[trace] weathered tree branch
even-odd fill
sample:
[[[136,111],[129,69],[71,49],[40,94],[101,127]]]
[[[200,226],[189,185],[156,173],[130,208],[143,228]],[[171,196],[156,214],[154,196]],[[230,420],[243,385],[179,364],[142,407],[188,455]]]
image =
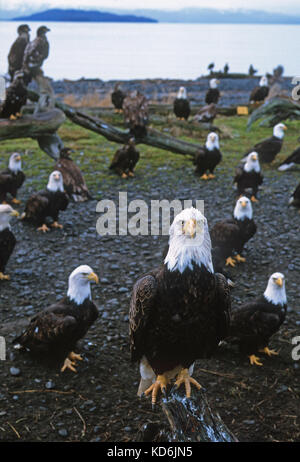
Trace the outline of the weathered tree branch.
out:
[[[100,134],[110,141],[123,144],[127,143],[131,135],[130,135],[129,130],[122,130],[110,124],[105,122],[98,118],[93,117],[81,111],[76,110],[70,106],[58,101],[55,101],[55,106],[64,112],[67,117],[73,122],[85,128]],[[167,135],[156,130],[148,128],[147,135],[140,139],[136,140],[137,144],[140,143],[152,146],[179,154],[195,157],[196,152],[202,147],[195,144],[183,141]],[[39,97],[38,93],[28,90],[28,96],[33,101],[38,101]]]

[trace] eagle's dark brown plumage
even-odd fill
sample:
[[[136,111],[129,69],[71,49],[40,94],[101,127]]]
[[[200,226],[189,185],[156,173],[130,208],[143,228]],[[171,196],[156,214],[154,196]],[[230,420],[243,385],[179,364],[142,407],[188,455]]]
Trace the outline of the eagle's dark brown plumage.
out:
[[[195,174],[200,176],[201,178],[205,180],[214,178],[214,171],[217,165],[221,162],[222,158],[221,152],[219,148],[219,139],[217,133],[212,132],[207,136],[207,140],[205,146],[197,151],[194,158],[194,165],[196,166],[195,170]]]
[[[9,164],[8,168],[0,172],[0,203],[7,200],[7,194],[11,194],[12,198],[12,202],[16,204],[20,203],[20,201],[16,199],[18,190],[21,187],[25,180],[25,175],[21,169],[21,157],[19,153],[13,153],[10,157]]]
[[[16,40],[15,40],[10,49],[8,56],[8,71],[12,81],[16,71],[21,70],[23,64],[24,54],[25,49],[28,43],[30,38],[29,34],[30,30],[29,26],[26,24],[22,24],[17,28],[18,36]]]
[[[140,156],[139,151],[135,147],[135,142],[134,138],[131,138],[126,145],[116,151],[110,166],[109,168],[113,170],[117,173],[123,178],[127,178],[127,176],[134,176],[134,170]]]
[[[285,161],[282,162],[278,168],[279,171],[284,171],[289,169],[295,165],[300,165],[300,147],[299,147],[293,151],[291,155],[286,158]]]
[[[123,107],[124,119],[125,123],[130,129],[130,133],[136,138],[140,138],[146,135],[147,131],[146,127],[148,122],[148,102],[145,96],[138,91],[134,91],[124,98]]]
[[[60,157],[53,169],[62,172],[64,188],[69,198],[75,202],[82,202],[92,198],[91,194],[89,192],[85,181],[82,173],[77,165],[73,161],[70,157],[71,149],[67,148],[62,148],[60,151]]]
[[[178,94],[173,104],[173,110],[176,117],[182,120],[188,120],[189,116],[190,116],[191,110],[189,101],[187,97],[187,93],[185,87],[180,87]]]
[[[248,355],[251,364],[262,365],[256,355],[260,351],[270,356],[277,353],[273,350],[269,350],[268,346],[271,336],[277,332],[284,321],[286,316],[287,303],[285,289],[284,275],[280,273],[273,273],[269,279],[266,290],[262,296],[250,302],[232,308],[232,312],[230,330],[230,336],[228,340],[233,343],[238,344],[241,352]]]
[[[5,274],[4,275],[6,266],[11,255],[14,249],[16,243],[16,239],[13,233],[10,228],[10,221],[12,216],[19,216],[18,212],[12,209],[10,205],[4,204],[6,205],[0,205],[0,280],[7,280],[11,277]]]
[[[233,182],[237,184],[238,196],[247,195],[247,190],[251,189],[252,192],[251,199],[255,203],[257,200],[257,195],[259,186],[263,183],[263,175],[261,174],[258,156],[256,152],[252,152],[247,156],[247,160],[245,164],[239,165],[236,169],[235,176]]]
[[[259,161],[262,163],[271,163],[275,158],[280,151],[283,145],[284,131],[288,128],[283,124],[281,123],[276,125],[273,129],[273,134],[271,137],[267,138],[256,144],[255,144],[253,148],[249,150],[247,154],[254,151],[258,153],[259,157]]]
[[[291,196],[289,201],[289,205],[292,205],[300,209],[300,182]]]
[[[122,112],[123,102],[126,96],[124,92],[119,88],[121,86],[118,84],[116,84],[114,88],[114,90],[111,95],[111,100],[115,108],[116,112]]]
[[[6,91],[6,97],[0,107],[0,118],[10,119],[8,118],[14,119],[20,116],[21,108],[26,104],[27,96],[27,90],[25,86],[24,79],[24,74],[18,70],[14,75],[14,79]]]
[[[22,334],[14,340],[15,348],[28,351],[33,355],[60,360],[65,359],[64,365],[61,370],[63,371],[68,368],[76,372],[74,367],[76,359],[82,359],[80,356],[73,353],[77,342],[84,337],[88,330],[98,317],[98,309],[91,299],[90,286],[90,282],[98,282],[98,278],[89,266],[85,265],[81,265],[72,272],[69,278],[69,287],[67,296],[58,302],[37,313],[31,320],[28,326]]]
[[[195,121],[201,123],[212,123],[215,118],[217,114],[217,108],[216,104],[212,103],[210,104],[202,107],[195,115],[193,119]]]
[[[197,386],[199,384],[189,377],[187,371],[197,358],[211,357],[219,342],[227,336],[229,326],[230,306],[230,294],[226,279],[222,274],[214,274],[211,264],[210,241],[206,220],[198,210],[186,209],[176,216],[170,231],[170,245],[164,265],[142,276],[134,285],[130,305],[130,348],[132,361],[140,361],[141,381],[138,394],[144,393],[147,386],[146,394],[152,391],[152,402],[155,403],[158,388],[164,389],[171,378],[178,373],[176,385],[184,383],[186,379]],[[199,226],[199,238],[190,239],[195,235]],[[177,241],[178,233],[182,228],[182,233]],[[151,385],[156,376],[156,382]]]
[[[24,71],[26,84],[28,83],[40,73],[43,63],[47,58],[49,54],[49,44],[45,34],[50,30],[46,26],[42,26],[38,28],[36,37],[33,41],[29,42],[25,49],[22,70]]]
[[[249,99],[250,102],[260,102],[265,100],[269,93],[269,87],[267,86],[258,86],[254,88],[251,93]]]

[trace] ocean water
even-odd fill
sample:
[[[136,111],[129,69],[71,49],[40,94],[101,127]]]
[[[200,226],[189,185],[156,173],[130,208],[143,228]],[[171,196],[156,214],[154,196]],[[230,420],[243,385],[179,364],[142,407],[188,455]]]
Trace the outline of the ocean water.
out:
[[[214,61],[216,69],[222,69],[227,62],[230,67],[230,72],[247,72],[251,63],[260,73],[271,72],[279,63],[285,67],[285,75],[294,76],[300,75],[299,57],[300,53],[300,25],[272,25],[168,24],[164,23],[152,24],[86,23],[64,23],[48,22],[47,26],[52,30],[47,34],[50,45],[50,54],[44,65],[44,73],[56,80],[66,78],[72,80],[82,78],[99,78],[103,80],[122,80],[152,78],[194,79],[206,73],[208,64]],[[16,36],[18,22],[0,21],[0,74],[7,72],[7,55],[10,47]],[[31,38],[35,37],[36,30],[41,24],[37,22],[30,22]]]

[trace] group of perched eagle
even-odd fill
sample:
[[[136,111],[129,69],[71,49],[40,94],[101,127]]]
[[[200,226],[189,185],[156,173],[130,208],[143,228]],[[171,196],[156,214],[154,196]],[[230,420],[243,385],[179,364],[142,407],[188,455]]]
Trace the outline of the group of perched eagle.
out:
[[[282,148],[285,125],[280,123],[274,127],[273,136],[256,144],[244,154],[233,180],[237,185],[237,198],[231,218],[218,221],[210,230],[206,217],[196,208],[186,208],[176,216],[170,228],[168,247],[160,265],[141,276],[133,287],[129,313],[131,359],[139,364],[141,377],[138,394],[152,395],[152,404],[156,402],[159,391],[165,392],[168,385],[175,378],[176,387],[184,385],[187,397],[191,397],[191,384],[200,390],[201,386],[192,376],[195,360],[212,356],[222,341],[237,343],[241,351],[247,355],[251,364],[262,365],[258,353],[270,355],[278,354],[269,348],[269,340],[285,320],[287,303],[284,274],[276,272],[269,276],[264,293],[259,297],[238,307],[231,306],[232,282],[225,273],[226,266],[233,266],[246,261],[242,254],[245,245],[256,233],[257,225],[254,221],[252,203],[257,202],[258,187],[264,182],[259,163],[271,163]],[[82,338],[97,319],[98,310],[92,299],[90,283],[99,283],[97,274],[88,265],[81,265],[70,273],[66,297],[35,315],[22,333],[14,342],[17,349],[24,350],[39,357],[53,356],[62,361],[61,369],[76,372],[76,361],[83,359],[74,352],[78,340]],[[50,175],[45,189],[30,196],[26,203],[22,219],[33,224],[42,232],[49,231],[48,217],[52,219],[50,227],[63,228],[58,221],[60,212],[66,209],[70,198],[76,201],[90,198],[89,193],[81,173],[70,157],[70,150],[62,147],[59,159]],[[111,98],[118,112],[122,110],[131,133],[128,144],[116,152],[110,167],[123,177],[133,176],[139,154],[135,147],[136,140],[145,136],[148,117],[147,99],[136,90],[126,97],[117,86]],[[25,181],[19,152],[10,156],[8,168],[0,174],[0,281],[9,279],[4,268],[17,242],[10,226],[10,219],[19,215],[7,202],[10,194],[13,204],[19,204],[16,194]],[[9,60],[9,72],[13,81],[11,86],[16,85],[22,72],[24,82],[36,75],[49,51],[45,35],[48,30],[45,26],[38,29],[37,38],[29,43],[29,28],[24,25],[19,27],[19,48],[13,45]],[[206,143],[195,155],[195,173],[204,180],[213,179],[215,167],[222,161],[218,133],[208,133]],[[181,88],[174,104],[174,113],[187,121],[190,113],[185,90]],[[218,81],[212,79],[206,98],[206,104],[217,104],[219,98]],[[280,171],[300,162],[298,149],[280,167]],[[299,185],[289,202],[300,207]],[[15,50],[23,47],[22,59]],[[18,116],[19,110],[11,114],[0,117]]]

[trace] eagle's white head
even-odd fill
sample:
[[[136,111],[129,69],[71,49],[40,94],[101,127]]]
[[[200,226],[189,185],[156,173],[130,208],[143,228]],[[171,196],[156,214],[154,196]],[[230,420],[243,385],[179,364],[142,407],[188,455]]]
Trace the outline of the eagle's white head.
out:
[[[98,283],[99,281],[98,277],[88,265],[80,265],[71,273],[69,277],[68,290],[67,294],[69,298],[79,305],[83,303],[87,299],[91,299],[91,292],[90,283],[93,282]]]
[[[288,129],[287,128],[283,123],[278,123],[280,124],[275,125],[273,129],[273,136],[274,136],[280,139],[283,139],[284,135],[284,131]]]
[[[285,278],[283,274],[278,272],[276,272],[271,275],[268,281],[267,287],[264,293],[264,297],[270,302],[271,302],[276,305],[283,305],[287,303],[287,300],[285,288]]]
[[[186,268],[193,269],[194,265],[204,265],[208,271],[213,272],[211,252],[211,241],[208,228],[207,220],[203,214],[197,209],[192,207],[185,209],[176,216],[170,228],[169,235],[169,250],[164,262],[170,271],[177,270],[182,273]]]
[[[250,200],[245,196],[241,196],[237,201],[234,209],[233,216],[238,220],[244,220],[245,218],[252,219],[253,213],[252,205]]]
[[[219,149],[219,137],[217,133],[213,132],[212,132],[208,134],[205,146],[210,151],[214,150],[215,149]]]
[[[260,172],[260,165],[259,161],[258,154],[257,152],[250,152],[246,158],[246,162],[244,166],[244,170],[247,172],[253,171],[258,172]]]
[[[262,76],[259,82],[259,86],[268,86],[268,80],[266,76]]]
[[[209,85],[211,89],[216,89],[220,83],[220,81],[218,79],[214,78],[209,81]]]
[[[181,88],[180,86],[177,96],[178,99],[187,99],[187,93],[186,88],[182,86]]]
[[[12,217],[18,217],[19,215],[20,214],[9,205],[7,204],[3,204],[1,205],[0,206],[0,232],[6,229],[6,228],[10,228],[10,224],[9,224]]]
[[[52,192],[60,191],[63,192],[64,190],[63,182],[63,178],[61,172],[57,170],[55,170],[50,174],[47,186],[47,189]]]
[[[21,155],[18,153],[16,152],[12,154],[9,159],[9,166],[8,164],[9,170],[10,170],[15,173],[21,171]]]

